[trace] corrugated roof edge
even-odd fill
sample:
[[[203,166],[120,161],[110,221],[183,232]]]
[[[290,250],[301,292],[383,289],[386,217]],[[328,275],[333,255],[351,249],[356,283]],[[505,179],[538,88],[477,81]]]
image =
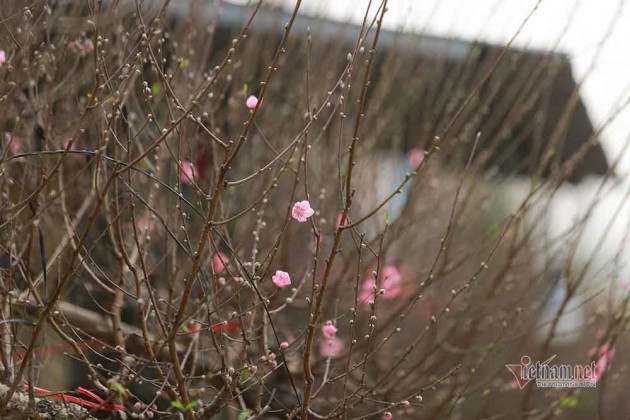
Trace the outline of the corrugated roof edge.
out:
[[[466,58],[473,45],[480,44],[492,48],[503,48],[504,45],[482,42],[474,42],[431,35],[389,30],[383,30],[381,34],[380,45],[386,48],[394,46],[402,50],[415,49],[421,54],[453,60],[462,60]],[[293,26],[292,33],[307,34],[308,27],[321,40],[329,40],[343,37],[354,42],[360,31],[359,25],[326,18],[303,14],[299,14]],[[216,6],[216,1],[212,1],[204,6],[204,12],[208,20],[218,20],[221,26],[242,27],[250,16],[253,6],[247,7],[224,0],[220,6]],[[263,7],[259,11],[251,26],[251,30],[281,31],[290,18],[290,12],[284,9]],[[169,4],[168,14],[176,18],[180,18],[189,14],[192,0],[177,0]],[[554,55],[568,57],[565,53],[538,49],[515,47],[511,49],[529,54],[544,55]],[[155,7],[158,11],[160,4],[156,2]]]

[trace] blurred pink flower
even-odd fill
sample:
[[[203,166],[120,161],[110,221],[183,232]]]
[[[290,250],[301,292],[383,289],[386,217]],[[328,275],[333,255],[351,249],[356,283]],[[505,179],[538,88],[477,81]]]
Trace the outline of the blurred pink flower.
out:
[[[8,144],[10,144],[9,149],[13,155],[20,151],[20,146],[19,142],[12,138],[11,134],[9,132],[5,132],[4,134],[5,142]]]
[[[389,282],[393,284],[399,284],[402,278],[400,273],[396,266],[391,265],[387,265],[383,268],[382,275],[384,278],[384,282]]]
[[[94,51],[94,45],[92,40],[90,39],[86,39],[83,43],[79,40],[73,40],[68,42],[67,47],[69,49],[76,52],[81,51],[79,52],[89,53],[93,51]]]
[[[390,412],[384,412],[383,415],[383,420],[391,420],[393,417],[392,413]]]
[[[439,311],[440,303],[428,296],[425,296],[421,304],[417,306],[415,311],[420,318],[426,321],[429,321],[433,315]]]
[[[0,50],[0,67],[1,67],[5,64],[6,60],[6,54],[4,50]]]
[[[328,320],[323,328],[323,333],[326,337],[330,338],[334,337],[338,330],[333,324],[331,320]]]
[[[191,162],[187,160],[186,160],[181,163],[181,167],[180,180],[183,183],[188,183],[193,180],[195,179],[193,168],[193,166]]]
[[[407,155],[407,158],[410,165],[414,170],[421,164],[424,159],[426,153],[422,150],[417,148],[414,148],[409,151]]]
[[[226,264],[228,260],[227,256],[223,253],[219,252],[220,253],[216,253],[213,257],[213,268],[215,273],[222,273],[225,269],[225,264]]]
[[[280,343],[280,348],[284,350],[288,348],[290,346],[288,342],[286,341],[284,341]]]
[[[90,52],[94,51],[94,45],[91,39],[88,39],[84,42],[83,47],[86,52]]]
[[[292,209],[292,217],[299,222],[306,222],[308,218],[309,218],[314,214],[314,210],[311,208],[310,204],[307,200],[303,200],[295,203]]]
[[[367,303],[369,299],[373,298],[375,292],[373,287],[376,283],[376,279],[374,277],[370,276],[370,277],[366,278],[362,286],[362,291],[359,295],[359,298],[361,302]]]
[[[336,337],[321,342],[320,347],[320,354],[325,357],[334,356],[340,353],[344,349],[344,344],[342,340]]]
[[[70,145],[70,140],[64,140],[62,144],[64,149],[68,149],[69,143]],[[69,150],[76,150],[76,143],[74,143],[70,146]]]
[[[604,343],[599,349],[599,357],[597,361],[596,375],[596,379],[599,379],[608,368],[609,365],[614,356],[615,351],[608,343]]]
[[[335,226],[336,230],[337,229],[341,226],[341,223],[343,215],[342,213],[339,213],[336,219]]]
[[[288,273],[280,270],[277,270],[274,276],[272,276],[272,280],[275,286],[279,288],[283,288],[290,285],[291,283],[290,277]]]
[[[138,218],[136,221],[136,227],[140,230],[145,230],[145,229],[151,232],[155,229],[155,221],[150,221],[147,225],[146,219],[142,218]]]
[[[597,349],[593,348],[588,351],[587,354],[590,357],[597,357],[596,366],[596,370],[592,375],[591,379],[598,381],[604,373],[608,368],[610,363],[614,356],[615,352],[614,348],[611,347],[609,343],[604,343]]]
[[[246,100],[246,104],[247,108],[252,109],[256,108],[256,107],[258,103],[258,99],[256,96],[252,95],[250,95]]]
[[[392,299],[398,296],[402,291],[401,285],[402,277],[396,266],[388,265],[383,268],[381,275],[381,288],[385,290],[385,292],[382,297],[384,299]],[[362,291],[359,297],[361,301],[366,302],[373,297],[375,292],[374,287],[376,280],[373,276],[369,276],[362,285]]]

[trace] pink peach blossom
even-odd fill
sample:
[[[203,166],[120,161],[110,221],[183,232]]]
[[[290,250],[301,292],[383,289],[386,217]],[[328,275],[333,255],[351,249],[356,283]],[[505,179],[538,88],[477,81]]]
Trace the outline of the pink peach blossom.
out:
[[[183,183],[188,183],[196,178],[195,177],[195,176],[192,163],[190,161],[186,160],[181,163],[181,167],[180,180]]]
[[[328,320],[323,328],[323,333],[326,337],[330,338],[334,337],[338,330],[334,325],[331,320]]]
[[[0,67],[1,67],[5,64],[6,60],[6,54],[4,50],[0,50]]]
[[[311,208],[310,204],[307,200],[303,200],[295,203],[292,209],[292,217],[299,222],[306,222],[308,218],[309,218],[314,214],[314,210]]]
[[[284,341],[280,343],[280,348],[284,350],[288,348],[290,346],[288,342],[286,341]]]
[[[77,41],[69,41],[67,45],[68,49],[73,50],[71,51],[76,51],[79,49],[79,45]]]
[[[258,101],[259,101],[257,97],[253,95],[250,95],[246,100],[246,104],[247,108],[252,109],[256,108],[257,104],[258,106]]]
[[[279,288],[283,288],[290,285],[291,281],[290,277],[288,273],[280,270],[277,270],[274,276],[272,276],[272,280],[275,286]]]
[[[320,354],[325,357],[334,356],[339,354],[344,348],[344,344],[342,340],[336,337],[320,342]]]
[[[390,412],[384,412],[383,415],[383,420],[391,420],[393,417],[392,413]]]
[[[225,269],[225,264],[227,264],[227,260],[228,260],[227,256],[223,253],[219,252],[220,253],[216,253],[213,257],[213,268],[215,273],[222,273]]]

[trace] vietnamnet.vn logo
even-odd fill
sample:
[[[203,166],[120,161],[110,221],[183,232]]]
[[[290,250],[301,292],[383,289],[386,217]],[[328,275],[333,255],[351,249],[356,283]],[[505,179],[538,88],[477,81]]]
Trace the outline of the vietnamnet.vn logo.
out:
[[[530,357],[526,355],[521,358],[521,364],[508,364],[506,366],[515,377],[519,388],[522,389],[533,380],[538,387],[568,388],[587,387],[596,387],[597,381],[599,374],[597,365],[594,361],[586,365],[555,365],[549,364],[556,358],[556,354],[545,361],[533,363]]]

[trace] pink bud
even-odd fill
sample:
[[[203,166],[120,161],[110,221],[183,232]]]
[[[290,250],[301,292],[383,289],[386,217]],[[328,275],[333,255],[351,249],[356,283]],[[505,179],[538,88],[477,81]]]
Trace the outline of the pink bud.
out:
[[[323,328],[323,332],[326,337],[330,338],[334,337],[338,330],[333,324],[332,321],[329,320]]]
[[[251,95],[247,98],[246,103],[247,108],[252,109],[256,108],[256,107],[258,104],[258,99],[256,96],[252,95]]]

